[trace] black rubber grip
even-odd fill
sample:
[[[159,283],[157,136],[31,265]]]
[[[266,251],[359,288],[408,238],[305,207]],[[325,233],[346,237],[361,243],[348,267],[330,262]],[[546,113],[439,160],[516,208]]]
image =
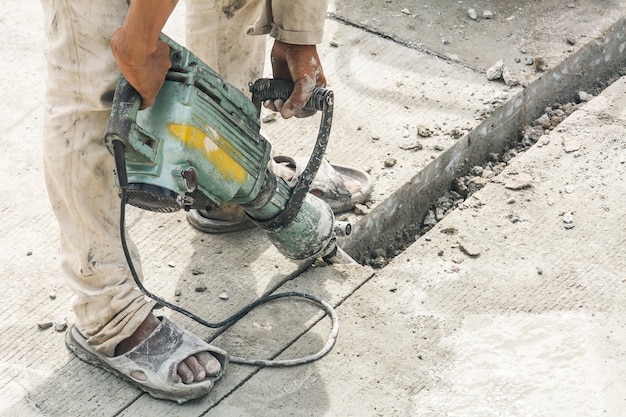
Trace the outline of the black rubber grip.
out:
[[[290,81],[277,79],[260,79],[250,86],[250,91],[253,97],[253,101],[262,103],[267,100],[274,100],[278,99],[287,100],[294,90],[294,83]],[[303,108],[305,110],[311,110],[322,111],[326,104],[327,100],[332,99],[332,91],[326,89],[321,87],[316,87],[311,96]]]

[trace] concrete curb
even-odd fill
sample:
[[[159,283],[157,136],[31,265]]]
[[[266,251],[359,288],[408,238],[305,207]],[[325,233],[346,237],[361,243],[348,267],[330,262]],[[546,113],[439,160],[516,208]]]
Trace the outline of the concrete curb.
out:
[[[360,263],[365,264],[382,253],[388,258],[394,257],[414,241],[420,232],[423,219],[434,202],[448,190],[455,178],[466,175],[473,166],[482,165],[490,153],[501,153],[519,137],[523,128],[540,116],[546,107],[557,102],[565,103],[577,100],[577,93],[581,90],[597,92],[609,85],[626,66],[626,18],[622,18],[611,26],[602,38],[592,40],[558,65],[530,83],[527,88],[514,96],[487,119],[463,137],[458,142],[402,186],[353,226],[353,234],[342,242],[344,250]]]

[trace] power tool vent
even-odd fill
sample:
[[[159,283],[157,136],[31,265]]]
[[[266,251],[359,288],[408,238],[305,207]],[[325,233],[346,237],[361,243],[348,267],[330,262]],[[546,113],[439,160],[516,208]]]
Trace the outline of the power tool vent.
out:
[[[127,189],[127,202],[132,205],[141,209],[155,212],[166,213],[172,213],[181,209],[178,199],[178,195],[170,190],[162,187],[148,184],[139,184],[135,183],[129,185]]]

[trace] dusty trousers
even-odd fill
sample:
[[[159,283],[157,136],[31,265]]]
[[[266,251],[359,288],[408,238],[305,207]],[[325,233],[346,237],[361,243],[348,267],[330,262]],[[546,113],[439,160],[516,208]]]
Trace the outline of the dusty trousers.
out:
[[[113,177],[114,159],[104,144],[103,136],[110,112],[115,85],[121,74],[110,50],[109,42],[115,30],[121,26],[127,11],[127,0],[42,0],[46,35],[47,85],[44,127],[44,170],[49,198],[60,227],[60,252],[62,267],[68,284],[75,294],[73,305],[77,327],[92,346],[111,357],[118,342],[130,336],[152,311],[154,302],[145,298],[135,285],[121,248],[119,227],[120,201]],[[230,82],[243,90],[248,83],[259,78],[263,71],[266,38],[262,36],[247,36],[246,31],[261,14],[264,0],[186,0],[186,46]],[[129,245],[138,273],[142,274],[136,246],[129,239]]]

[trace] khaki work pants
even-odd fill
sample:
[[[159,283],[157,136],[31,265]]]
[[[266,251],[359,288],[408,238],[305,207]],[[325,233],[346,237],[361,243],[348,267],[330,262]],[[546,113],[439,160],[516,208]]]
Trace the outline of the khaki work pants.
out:
[[[109,41],[114,31],[121,26],[127,11],[127,0],[42,0],[47,40],[46,56],[48,73],[44,133],[44,168],[49,197],[60,227],[61,262],[68,284],[75,294],[73,305],[78,329],[93,347],[111,357],[118,342],[131,335],[153,309],[154,302],[146,299],[136,287],[121,249],[119,231],[120,202],[113,178],[114,159],[104,145],[103,136],[110,111],[114,88],[120,74],[109,47]],[[265,52],[265,36],[246,36],[246,28],[253,25],[263,6],[263,0],[186,0],[186,46],[234,85],[242,89],[262,75]],[[129,241],[132,257],[138,259],[136,247]],[[137,270],[141,276],[141,267],[137,264]]]

